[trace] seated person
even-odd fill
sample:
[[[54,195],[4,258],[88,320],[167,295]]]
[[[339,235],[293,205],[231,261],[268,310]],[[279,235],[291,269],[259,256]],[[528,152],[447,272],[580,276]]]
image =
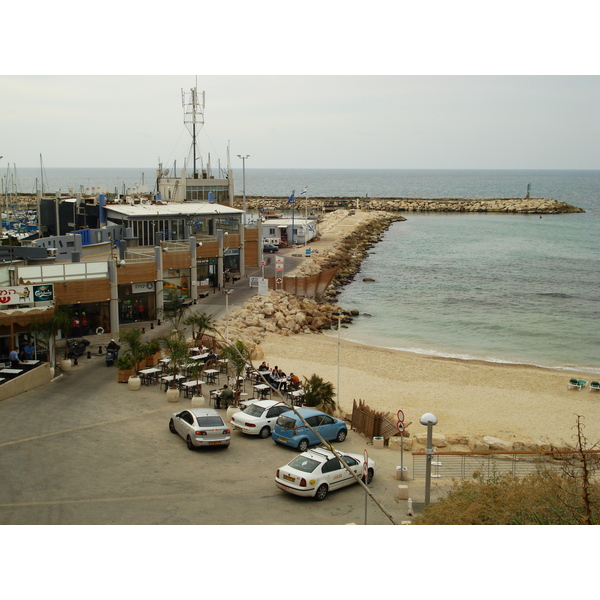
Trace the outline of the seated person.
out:
[[[300,385],[300,380],[298,376],[293,373],[290,373],[289,381],[290,385],[290,389],[294,391],[299,389]]]
[[[269,367],[268,365],[264,360],[258,368],[258,371],[262,372],[265,371],[269,371]]]
[[[221,402],[225,403],[224,404],[226,410],[230,404],[233,404],[234,396],[234,391],[225,384],[219,396],[216,396],[217,408],[221,408]]]

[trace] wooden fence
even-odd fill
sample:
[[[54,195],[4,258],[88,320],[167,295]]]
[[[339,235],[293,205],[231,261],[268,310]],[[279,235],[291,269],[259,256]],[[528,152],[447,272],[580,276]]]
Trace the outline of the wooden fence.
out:
[[[351,418],[352,428],[370,438],[377,437],[383,437],[385,441],[397,434],[398,434],[396,422],[395,418],[390,414],[374,411],[367,406],[362,399],[358,401],[354,400],[353,405],[353,409]]]

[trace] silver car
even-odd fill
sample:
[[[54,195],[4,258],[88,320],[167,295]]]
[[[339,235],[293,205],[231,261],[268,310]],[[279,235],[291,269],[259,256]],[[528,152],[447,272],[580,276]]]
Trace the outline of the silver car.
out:
[[[214,409],[206,408],[194,408],[184,410],[180,412],[172,414],[169,423],[169,428],[172,433],[180,435],[186,441],[188,449],[192,450],[197,447],[206,446],[221,446],[228,447],[230,443],[230,430],[225,424],[220,415]]]

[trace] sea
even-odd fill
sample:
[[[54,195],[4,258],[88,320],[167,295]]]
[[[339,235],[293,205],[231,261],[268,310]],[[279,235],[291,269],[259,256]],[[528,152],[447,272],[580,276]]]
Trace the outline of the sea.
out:
[[[406,221],[394,223],[370,252],[353,282],[343,288],[337,302],[346,309],[357,309],[363,315],[342,332],[345,340],[428,355],[509,363],[527,364],[592,374],[600,374],[600,170],[419,170],[381,169],[245,169],[245,193],[249,196],[286,196],[306,190],[306,197],[338,196],[352,199],[370,197],[460,198],[501,198],[524,197],[529,189],[531,197],[556,199],[583,208],[586,213],[551,215],[404,213]],[[78,191],[83,188],[113,192],[146,185],[152,192],[156,169],[51,169],[41,174],[38,169],[19,169],[17,175],[18,191],[34,192],[37,179],[43,179],[45,190]],[[235,193],[242,195],[242,169],[234,169]]]

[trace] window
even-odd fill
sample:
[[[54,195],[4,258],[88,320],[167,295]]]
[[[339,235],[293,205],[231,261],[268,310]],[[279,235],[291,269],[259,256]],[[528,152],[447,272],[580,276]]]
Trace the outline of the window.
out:
[[[358,465],[358,461],[355,459],[349,456],[343,456],[343,459],[349,467],[355,466]]]
[[[334,423],[332,422],[334,422],[332,417],[328,415],[323,415],[320,417],[320,421],[319,425],[329,425]]]
[[[324,464],[326,465],[323,465],[322,472],[324,473],[328,473],[341,469],[341,465],[338,458],[337,457],[331,459]]]

